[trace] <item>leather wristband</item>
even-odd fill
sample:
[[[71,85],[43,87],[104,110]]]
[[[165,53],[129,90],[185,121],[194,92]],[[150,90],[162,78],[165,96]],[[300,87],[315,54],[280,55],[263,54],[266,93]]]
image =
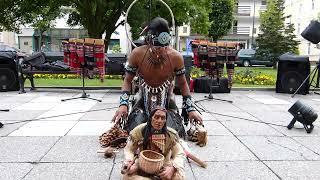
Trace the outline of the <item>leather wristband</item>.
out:
[[[196,110],[191,99],[191,96],[189,95],[187,96],[183,96],[183,104],[182,108],[186,109],[187,114],[188,113]]]
[[[120,97],[120,105],[118,106],[120,106],[124,105],[128,107],[129,105],[129,100],[130,92],[128,91],[123,91],[121,96]]]

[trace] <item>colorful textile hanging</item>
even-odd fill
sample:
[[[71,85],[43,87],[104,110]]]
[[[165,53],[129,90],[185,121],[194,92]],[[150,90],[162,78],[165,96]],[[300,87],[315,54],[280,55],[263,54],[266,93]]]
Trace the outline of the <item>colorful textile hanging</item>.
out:
[[[76,43],[74,39],[70,40],[69,39],[69,43],[70,59],[70,66],[71,70],[76,70],[78,72],[80,69],[80,62],[78,61],[77,52],[77,48]]]
[[[77,68],[77,73],[80,75],[82,73],[81,68],[82,67],[85,65],[84,54],[83,40],[81,39],[77,39],[76,45],[76,49],[77,59],[79,64],[79,68]]]
[[[96,67],[98,68],[100,79],[103,83],[104,79],[105,71],[105,49],[104,40],[100,39],[95,39],[94,50],[94,55],[96,63]]]
[[[64,63],[69,66],[70,66],[70,57],[69,46],[69,42],[67,41],[62,41],[62,45],[64,56]]]

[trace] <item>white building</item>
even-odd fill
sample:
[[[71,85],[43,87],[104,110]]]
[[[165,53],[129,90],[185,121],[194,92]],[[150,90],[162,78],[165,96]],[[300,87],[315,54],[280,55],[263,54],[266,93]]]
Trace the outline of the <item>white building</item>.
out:
[[[318,19],[318,16],[320,12],[320,0],[286,0],[285,3],[285,15],[290,15],[291,17],[286,21],[293,23],[295,27],[295,33],[297,37],[297,38],[300,42],[299,49],[300,54],[303,55],[307,55],[309,56],[311,61],[318,61],[319,56],[320,54],[320,50],[317,45],[313,44],[306,40],[300,35],[310,22],[312,20]]]
[[[14,32],[4,31],[0,31],[0,44],[3,44],[8,45],[12,47],[17,47],[17,37],[15,33]]]
[[[221,39],[225,40],[236,41],[246,44],[244,48],[251,48],[253,42],[255,44],[255,40],[259,33],[260,21],[260,12],[262,12],[266,10],[266,6],[267,0],[238,0],[237,2],[236,0],[235,14],[235,18],[233,23],[233,27],[230,33],[226,36]]]

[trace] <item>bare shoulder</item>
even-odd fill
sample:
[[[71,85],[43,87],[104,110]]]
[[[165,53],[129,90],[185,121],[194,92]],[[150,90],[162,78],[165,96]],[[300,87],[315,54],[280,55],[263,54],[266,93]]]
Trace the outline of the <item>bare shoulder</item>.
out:
[[[180,52],[179,52],[171,47],[170,48],[168,52],[169,55],[171,59],[173,64],[174,64],[175,68],[175,70],[178,70],[184,67],[184,64],[183,57]]]
[[[143,57],[148,49],[147,46],[143,45],[145,46],[141,46],[134,49],[133,50],[130,54],[128,58],[128,62],[130,65],[137,66],[139,65],[139,61],[142,59],[143,59]]]

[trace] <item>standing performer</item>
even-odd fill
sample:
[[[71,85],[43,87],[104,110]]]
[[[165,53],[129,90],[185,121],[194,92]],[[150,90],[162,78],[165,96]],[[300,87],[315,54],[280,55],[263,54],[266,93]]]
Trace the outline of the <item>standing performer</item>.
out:
[[[167,110],[159,106],[157,106],[152,110],[147,122],[140,125],[133,129],[130,134],[129,139],[126,146],[124,150],[125,161],[123,167],[124,180],[129,179],[133,180],[135,179],[139,180],[144,179],[151,179],[157,176],[162,179],[167,179],[180,180],[184,179],[184,162],[185,156],[182,148],[178,141],[178,136],[176,131],[166,126]],[[163,170],[158,173],[160,174],[149,174],[143,171],[139,166],[138,159],[137,150],[141,151],[144,150],[151,150],[159,153],[164,155],[164,165]]]
[[[122,94],[120,97],[120,105],[113,118],[114,123],[119,123],[120,118],[128,116],[129,97],[131,90],[133,77],[138,76],[138,81],[139,91],[131,112],[125,125],[124,129],[130,132],[135,127],[145,122],[151,111],[156,106],[160,106],[165,107],[168,111],[167,125],[176,130],[179,134],[179,136],[184,136],[185,133],[181,116],[178,113],[178,109],[173,99],[173,89],[174,85],[173,80],[175,79],[178,83],[183,99],[183,107],[185,110],[189,120],[194,120],[202,123],[202,119],[196,110],[191,99],[189,88],[185,76],[185,70],[183,58],[179,52],[169,46],[171,37],[170,34],[168,22],[164,18],[157,17],[151,21],[149,25],[144,29],[144,33],[147,33],[145,40],[147,44],[134,49],[128,59],[128,64],[126,67],[126,74],[122,88]]]

